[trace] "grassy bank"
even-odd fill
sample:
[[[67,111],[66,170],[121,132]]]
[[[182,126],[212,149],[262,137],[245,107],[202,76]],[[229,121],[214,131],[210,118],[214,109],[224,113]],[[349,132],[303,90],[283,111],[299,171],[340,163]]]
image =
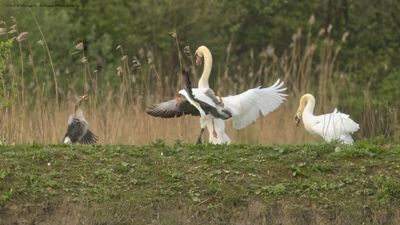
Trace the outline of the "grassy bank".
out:
[[[162,141],[144,146],[105,145],[93,146],[33,145],[0,146],[0,224],[270,224],[396,224],[400,219],[400,146],[366,142],[359,142],[353,147],[329,145],[289,145],[255,146],[243,145],[217,146],[203,145],[199,146],[175,144],[167,146]]]

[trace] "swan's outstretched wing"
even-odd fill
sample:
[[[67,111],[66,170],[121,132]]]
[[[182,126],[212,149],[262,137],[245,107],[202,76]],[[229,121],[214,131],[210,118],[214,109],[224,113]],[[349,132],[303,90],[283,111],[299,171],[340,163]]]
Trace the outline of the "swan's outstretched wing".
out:
[[[285,99],[287,95],[283,93],[286,89],[282,85],[285,84],[278,79],[275,84],[267,88],[254,88],[235,96],[223,97],[222,100],[226,109],[232,113],[233,127],[236,129],[240,129],[244,128],[254,121],[258,118],[260,112],[265,116],[276,109],[282,104]]]
[[[149,107],[146,112],[150,115],[155,117],[168,118],[179,117],[184,115],[188,115],[199,116],[200,114],[198,110],[192,105],[191,106],[190,102],[184,99],[179,100],[175,99],[168,101],[157,104],[155,104]]]
[[[93,144],[97,143],[98,139],[98,137],[88,129],[86,134],[83,136],[79,142],[79,143],[84,144]]]
[[[352,144],[353,140],[350,134],[355,132],[359,129],[359,125],[350,118],[349,115],[340,112],[335,109],[332,113],[321,115],[315,117],[315,124],[311,127],[312,131],[320,135],[325,141],[329,142],[334,140],[338,140],[345,144]]]

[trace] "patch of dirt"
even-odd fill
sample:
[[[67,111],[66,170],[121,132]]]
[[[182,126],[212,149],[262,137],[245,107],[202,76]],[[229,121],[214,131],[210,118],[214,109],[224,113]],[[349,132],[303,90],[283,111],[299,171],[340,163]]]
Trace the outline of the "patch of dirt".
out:
[[[156,202],[145,205],[133,203],[120,203],[116,205],[102,205],[92,206],[68,200],[64,200],[56,202],[44,202],[36,204],[24,203],[9,203],[4,206],[0,207],[0,225],[118,225],[149,224],[156,225],[160,224],[191,225],[214,224],[251,225],[287,225],[291,224],[302,225],[319,225],[334,224],[341,225],[364,224],[368,225],[397,224],[400,219],[400,208],[384,209],[372,209],[368,207],[347,209],[331,207],[324,207],[305,201],[300,204],[285,200],[276,201],[268,206],[257,200],[249,200],[244,206],[215,208],[210,207],[205,204],[197,206],[185,204],[177,200]]]

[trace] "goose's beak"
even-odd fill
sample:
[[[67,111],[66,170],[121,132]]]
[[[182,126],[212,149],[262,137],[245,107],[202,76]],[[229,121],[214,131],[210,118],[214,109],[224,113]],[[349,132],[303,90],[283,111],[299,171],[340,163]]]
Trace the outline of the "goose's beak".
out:
[[[300,115],[299,117],[296,113],[295,118],[296,126],[298,127],[299,124],[301,120]]]
[[[196,56],[196,64],[198,67],[201,63],[201,57],[197,55]]]

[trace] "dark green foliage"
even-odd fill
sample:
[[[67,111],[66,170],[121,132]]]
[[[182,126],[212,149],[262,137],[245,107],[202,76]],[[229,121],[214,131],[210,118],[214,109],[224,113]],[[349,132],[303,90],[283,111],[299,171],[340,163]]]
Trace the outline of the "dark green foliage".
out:
[[[164,75],[175,74],[180,71],[175,42],[167,33],[176,31],[182,46],[189,45],[193,51],[198,46],[204,44],[212,49],[217,67],[226,63],[226,49],[231,43],[229,65],[225,65],[232,74],[253,70],[260,60],[254,61],[268,45],[274,46],[276,52],[280,55],[287,49],[292,40],[292,35],[300,28],[315,34],[322,28],[328,29],[331,24],[330,34],[326,32],[321,36],[330,36],[335,40],[340,40],[345,32],[349,33],[346,44],[342,48],[339,64],[341,69],[350,75],[351,84],[343,89],[346,95],[363,96],[363,91],[368,88],[372,96],[380,101],[387,101],[391,104],[397,103],[400,96],[395,89],[399,70],[399,17],[397,13],[400,8],[400,3],[396,1],[377,1],[371,2],[366,0],[350,1],[317,0],[307,1],[255,0],[257,1],[229,0],[183,1],[179,0],[161,1],[123,1],[98,3],[93,1],[66,1],[59,3],[74,7],[13,7],[6,0],[1,8],[1,20],[5,21],[4,27],[8,27],[15,23],[9,16],[14,16],[17,24],[18,32],[28,31],[39,80],[46,80],[50,68],[43,68],[38,65],[45,65],[47,60],[40,45],[36,43],[42,39],[32,19],[36,17],[48,43],[60,81],[62,90],[67,89],[66,85],[69,80],[69,86],[82,87],[82,75],[81,55],[76,53],[74,46],[82,40],[85,46],[85,52],[93,70],[99,70],[99,85],[108,82],[114,83],[119,79],[115,75],[120,56],[117,46],[122,45],[124,53],[132,59],[136,56],[145,71],[151,70],[147,62],[150,53],[154,57],[152,61]],[[345,107],[354,106],[361,98],[356,98],[341,102]],[[309,21],[310,15],[314,15],[314,20]],[[185,58],[185,64],[191,63]],[[213,73],[222,73],[216,69]],[[234,65],[241,65],[240,70]],[[304,42],[307,37],[301,37]],[[25,70],[30,71],[29,65]]]

